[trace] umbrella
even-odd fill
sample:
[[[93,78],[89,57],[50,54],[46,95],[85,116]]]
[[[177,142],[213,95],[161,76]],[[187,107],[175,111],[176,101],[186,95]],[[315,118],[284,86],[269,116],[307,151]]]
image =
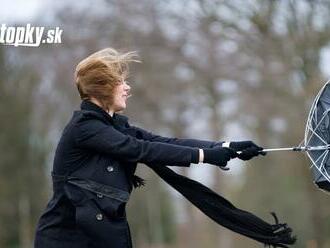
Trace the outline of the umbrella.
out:
[[[329,154],[330,148],[330,113],[330,79],[324,85],[317,95],[314,100],[307,119],[305,130],[305,137],[299,146],[294,147],[280,148],[264,149],[265,152],[280,151],[302,151],[306,153],[311,162],[311,166],[312,170],[314,183],[321,189],[327,192],[330,192],[330,158]]]

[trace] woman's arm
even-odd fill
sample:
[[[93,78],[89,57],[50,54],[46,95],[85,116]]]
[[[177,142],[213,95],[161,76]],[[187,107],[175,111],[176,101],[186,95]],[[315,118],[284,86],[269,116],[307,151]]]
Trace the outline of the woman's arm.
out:
[[[137,137],[140,139],[145,140],[152,142],[158,142],[171,144],[189,147],[206,148],[211,148],[215,146],[222,146],[222,141],[217,142],[202,140],[195,139],[177,138],[173,138],[161,136],[132,125],[131,124],[129,128],[133,129],[137,133]]]
[[[112,125],[107,125],[101,121],[96,119],[83,119],[78,121],[73,128],[75,138],[76,146],[80,148],[111,155],[120,160],[124,160],[130,162],[155,163],[166,165],[181,166],[189,167],[191,163],[199,163],[199,148],[187,147],[174,144],[168,144],[155,141],[141,140],[129,135],[126,135],[117,130]]]

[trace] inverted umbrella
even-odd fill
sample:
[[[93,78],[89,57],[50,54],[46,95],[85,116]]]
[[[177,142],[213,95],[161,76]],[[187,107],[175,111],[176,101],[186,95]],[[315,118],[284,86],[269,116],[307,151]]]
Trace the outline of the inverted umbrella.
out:
[[[305,136],[302,143],[298,146],[295,147],[266,149],[262,150],[266,152],[279,151],[304,151],[310,159],[314,182],[319,188],[330,193],[330,158],[329,154],[330,148],[330,118],[329,114],[330,110],[330,80],[328,80],[319,92],[314,100],[307,119],[305,130]]]

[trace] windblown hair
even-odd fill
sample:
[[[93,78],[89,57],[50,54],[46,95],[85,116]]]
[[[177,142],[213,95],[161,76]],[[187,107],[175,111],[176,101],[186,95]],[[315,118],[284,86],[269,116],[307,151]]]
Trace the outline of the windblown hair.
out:
[[[136,59],[138,54],[134,51],[125,53],[121,53],[112,48],[107,48],[92,54],[80,62],[77,66],[75,72],[75,82],[82,100],[90,99],[92,97],[97,99],[105,110],[109,110],[109,108],[113,103],[113,89],[129,76],[129,62],[140,62]]]

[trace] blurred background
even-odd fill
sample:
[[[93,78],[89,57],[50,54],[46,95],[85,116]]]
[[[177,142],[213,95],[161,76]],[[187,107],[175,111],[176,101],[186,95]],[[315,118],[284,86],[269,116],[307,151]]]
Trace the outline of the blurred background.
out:
[[[144,0],[70,1],[14,0],[3,2],[0,11],[0,23],[9,26],[43,26],[47,28],[60,27],[63,31],[61,44],[44,44],[36,48],[0,46],[0,243],[1,248],[32,247],[36,223],[51,194],[50,172],[55,149],[63,128],[80,102],[73,80],[75,65],[89,54],[105,47],[112,47],[126,51],[137,50],[143,63],[132,65],[130,81],[133,94],[124,113],[130,118],[130,123],[164,136],[210,140],[252,140],[264,147],[293,146],[299,144],[303,138],[305,121],[313,98],[330,75],[330,1],[286,0],[235,0],[231,1],[209,0]],[[281,221],[288,222],[298,236],[298,243],[293,247],[322,248],[330,247],[330,197],[313,186],[309,160],[302,153],[278,152],[246,162],[231,161],[231,171],[225,172],[209,165],[193,165],[189,168],[173,168],[179,173],[199,181],[230,200],[238,207],[251,211],[272,223],[271,211],[275,211]],[[135,248],[213,248],[262,247],[256,242],[236,234],[216,224],[160,179],[142,163],[138,168],[137,174],[147,179],[147,186],[134,190],[127,208]]]

